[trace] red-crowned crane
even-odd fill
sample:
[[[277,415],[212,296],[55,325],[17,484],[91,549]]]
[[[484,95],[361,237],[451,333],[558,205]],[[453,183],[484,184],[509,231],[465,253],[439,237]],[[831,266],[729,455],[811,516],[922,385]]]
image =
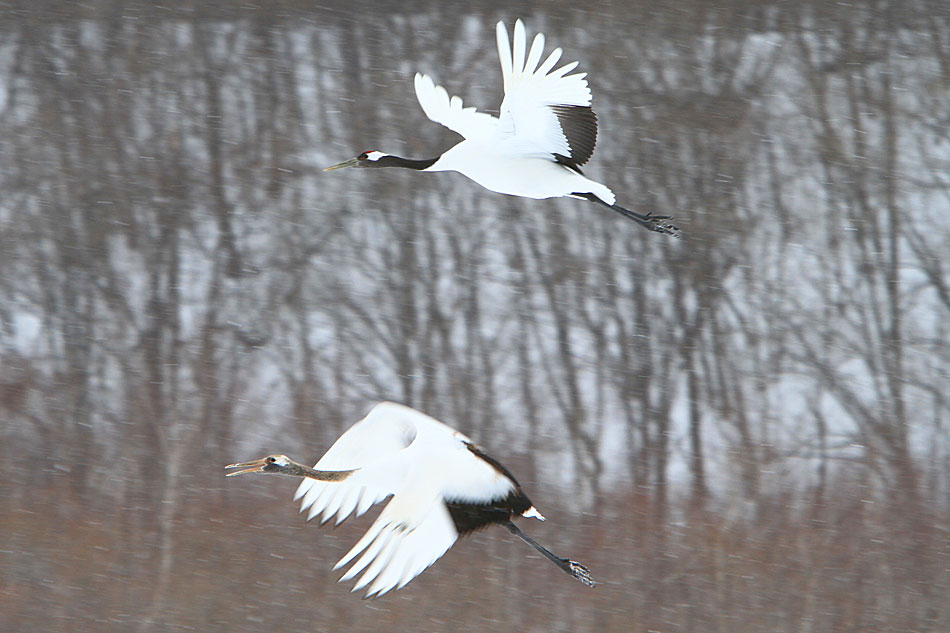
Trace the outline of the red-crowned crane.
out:
[[[400,167],[429,172],[456,171],[488,189],[499,193],[537,199],[568,197],[584,199],[601,204],[653,231],[676,236],[679,229],[668,221],[671,217],[637,213],[616,204],[614,193],[607,187],[584,176],[580,168],[591,158],[597,139],[597,118],[591,107],[591,93],[584,73],[568,74],[578,66],[576,61],[554,69],[562,54],[558,47],[541,63],[544,46],[544,34],[536,34],[526,58],[526,31],[520,19],[515,22],[513,44],[509,43],[508,30],[502,22],[497,23],[496,34],[505,92],[498,118],[464,105],[459,97],[449,97],[445,89],[423,74],[415,74],[415,89],[418,100],[426,116],[463,136],[464,140],[435,158],[414,160],[375,151],[365,151],[355,158],[328,167],[324,171],[350,167]]]
[[[376,405],[367,416],[348,429],[312,468],[293,461],[284,455],[271,455],[258,460],[228,465],[229,476],[251,473],[273,473],[303,478],[294,499],[302,499],[301,512],[308,509],[308,520],[321,514],[321,525],[335,516],[337,525],[354,513],[359,516],[377,502],[393,497],[367,532],[333,568],[338,569],[353,562],[339,581],[350,580],[362,572],[352,591],[368,586],[366,597],[374,597],[404,586],[443,555],[454,544],[458,537],[495,523],[518,536],[567,573],[592,588],[594,584],[587,567],[572,560],[560,558],[531,538],[512,522],[512,517],[532,517],[543,520],[508,469],[487,455],[465,435],[423,413],[403,405],[387,402]]]

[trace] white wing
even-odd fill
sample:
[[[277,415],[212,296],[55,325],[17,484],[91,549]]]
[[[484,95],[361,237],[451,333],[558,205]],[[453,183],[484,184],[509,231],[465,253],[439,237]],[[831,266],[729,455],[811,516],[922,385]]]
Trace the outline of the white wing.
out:
[[[596,141],[597,130],[596,117],[590,107],[591,93],[586,80],[586,73],[568,74],[578,66],[576,60],[553,71],[562,54],[560,47],[556,49],[539,65],[543,52],[545,39],[543,34],[536,34],[526,59],[526,35],[523,23],[520,19],[515,22],[513,44],[509,43],[508,32],[503,22],[497,23],[496,36],[504,83],[505,96],[500,109],[497,143],[506,145],[511,151],[527,156],[558,156],[560,161],[575,167],[585,164],[592,154]]]
[[[333,568],[338,569],[350,563],[357,555],[362,554],[340,579],[340,582],[350,580],[362,572],[362,576],[353,587],[354,592],[368,585],[366,597],[382,595],[394,588],[400,588],[440,558],[457,540],[458,535],[447,508],[436,495],[417,490],[414,494],[399,495],[393,498],[367,532]],[[435,493],[430,487],[429,493]]]
[[[374,504],[400,491],[405,482],[405,460],[400,458],[399,453],[415,441],[417,431],[411,419],[400,415],[401,405],[383,402],[372,409],[367,416],[352,426],[339,438],[316,464],[315,468],[322,470],[361,470],[340,483],[303,479],[296,492],[294,500],[302,498],[301,511],[308,510],[308,520],[322,513],[321,523],[325,523],[336,514],[338,525],[355,511],[358,517]]]
[[[486,142],[493,134],[498,121],[494,116],[479,112],[473,107],[464,107],[461,98],[454,96],[450,98],[447,92],[443,87],[435,85],[432,79],[426,75],[417,72],[415,76],[415,89],[418,100],[424,112],[429,119],[446,127],[458,133],[467,139],[481,139]]]
[[[373,504],[393,494],[392,499],[367,532],[333,569],[340,569],[361,554],[340,580],[348,580],[363,572],[353,590],[369,586],[367,596],[380,595],[394,588],[400,588],[442,556],[459,537],[445,501],[477,503],[505,498],[516,486],[502,471],[468,450],[469,438],[427,415],[406,406],[385,402],[373,408],[367,416],[344,433],[314,467],[323,470],[360,470],[341,482],[324,482],[308,479],[302,481],[295,498],[303,497],[301,511],[309,508],[308,519],[322,513],[324,522],[336,514],[338,524],[355,511],[360,515]]]

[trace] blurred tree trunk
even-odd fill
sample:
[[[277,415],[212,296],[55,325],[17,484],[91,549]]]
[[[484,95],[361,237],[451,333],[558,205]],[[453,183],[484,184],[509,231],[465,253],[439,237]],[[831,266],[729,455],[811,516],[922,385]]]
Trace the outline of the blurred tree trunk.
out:
[[[909,446],[904,387],[911,381],[905,369],[905,326],[903,317],[908,305],[901,272],[903,226],[898,191],[901,151],[898,133],[898,114],[894,102],[893,69],[889,69],[893,46],[892,34],[873,28],[871,14],[843,12],[837,29],[810,40],[799,39],[803,59],[810,63],[806,76],[813,90],[817,141],[823,168],[835,184],[832,190],[848,230],[842,234],[837,226],[830,227],[829,239],[835,247],[831,252],[844,259],[831,265],[833,270],[845,270],[836,280],[842,291],[828,301],[840,304],[847,330],[831,322],[833,345],[841,341],[866,368],[873,381],[872,399],[836,368],[842,363],[830,350],[812,350],[805,361],[819,369],[829,390],[853,413],[867,444],[865,454],[868,460],[881,460],[889,480],[885,485],[897,493],[892,497],[909,508],[919,508],[919,479]],[[839,97],[844,93],[850,129],[841,129],[837,123]],[[851,331],[859,332],[862,338],[855,340]]]

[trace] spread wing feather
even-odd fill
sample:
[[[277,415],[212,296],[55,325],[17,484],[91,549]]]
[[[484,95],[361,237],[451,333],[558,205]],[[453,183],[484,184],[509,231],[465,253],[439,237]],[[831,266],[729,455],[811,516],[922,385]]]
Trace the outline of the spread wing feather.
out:
[[[577,170],[590,159],[596,143],[597,131],[597,118],[590,106],[592,96],[584,73],[569,74],[579,65],[577,61],[555,68],[562,55],[560,47],[555,49],[543,60],[545,36],[537,33],[528,50],[526,33],[522,20],[516,20],[511,41],[504,23],[499,22],[496,29],[496,38],[505,91],[498,118],[465,106],[459,97],[450,97],[444,88],[436,85],[428,76],[416,73],[415,88],[420,105],[428,118],[457,132],[467,139],[493,145],[499,151],[518,156],[542,158],[557,161]]]
[[[458,133],[467,139],[486,139],[490,138],[497,124],[497,120],[494,116],[479,112],[473,107],[464,107],[461,97],[450,97],[445,89],[441,86],[437,86],[429,76],[417,72],[414,82],[417,98],[424,112],[429,119],[446,127]]]
[[[372,505],[397,492],[405,476],[406,461],[399,458],[399,453],[415,441],[417,431],[410,422],[398,417],[385,416],[387,402],[374,408],[364,419],[356,423],[341,436],[314,466],[321,470],[359,470],[343,482],[326,482],[305,478],[298,487],[294,499],[302,499],[301,512],[308,510],[308,520],[322,514],[321,524],[336,516],[338,525],[354,512],[361,515]]]
[[[524,54],[526,35],[522,20],[515,22],[513,45],[509,43],[508,33],[504,24],[499,22],[496,29],[497,42],[504,80],[505,96],[501,106],[498,128],[498,142],[523,155],[553,158],[576,169],[590,160],[596,141],[597,120],[590,106],[592,96],[584,73],[570,74],[579,64],[575,61],[554,69],[562,54],[561,48],[555,49],[539,67],[545,42],[543,34],[536,34],[526,60]]]
[[[445,504],[433,503],[420,523],[411,528],[398,521],[388,506],[366,534],[336,565],[334,569],[342,568],[360,554],[360,558],[349,568],[339,581],[347,581],[362,573],[352,590],[356,591],[368,586],[366,597],[381,595],[393,589],[403,586],[441,557],[457,541],[458,535]]]

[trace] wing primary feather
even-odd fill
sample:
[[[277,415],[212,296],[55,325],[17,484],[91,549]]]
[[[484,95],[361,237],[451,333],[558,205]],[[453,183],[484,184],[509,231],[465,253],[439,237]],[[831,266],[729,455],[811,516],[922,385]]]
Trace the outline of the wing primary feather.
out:
[[[535,74],[543,76],[547,74],[556,64],[560,59],[563,52],[561,48],[555,48],[548,57],[537,70]]]
[[[496,38],[505,91],[508,89],[509,78],[512,73],[512,52],[506,25],[500,20],[496,26]]]
[[[323,512],[320,524],[322,525],[329,521],[338,511],[342,505],[346,503],[349,492],[344,485],[338,485],[333,495],[328,501],[323,508]]]
[[[514,36],[512,56],[513,56],[512,67],[513,73],[518,74],[522,73],[525,66],[525,58],[526,36],[524,24],[519,18],[514,25]]]
[[[334,489],[328,485],[324,485],[319,487],[316,486],[309,491],[305,497],[301,508],[301,512],[306,509],[308,510],[307,519],[309,521],[319,514],[321,510],[325,505],[330,495],[334,494]]]
[[[400,546],[404,545],[404,534],[397,528],[392,537],[377,554],[354,587],[354,591],[373,583],[367,591],[366,598],[380,591],[384,585],[387,570]]]
[[[298,500],[310,491],[315,483],[315,480],[305,478],[301,482],[296,491],[294,497],[293,496],[294,501]]]
[[[397,590],[403,587],[425,569],[425,568],[417,570],[418,565],[412,565],[411,562],[407,565],[402,576],[398,582],[396,588]]]
[[[340,579],[339,582],[350,580],[358,574],[372,562],[383,548],[393,537],[396,530],[394,524],[387,524],[385,529],[380,531],[365,550],[362,555],[346,572]]]
[[[314,505],[314,509],[322,513],[320,521],[320,525],[327,523],[337,511],[339,507],[345,500],[348,491],[344,485],[337,485],[332,488],[331,494],[326,498],[325,502]]]
[[[377,520],[351,549],[334,565],[333,570],[337,570],[349,563],[355,557],[368,547],[384,528],[391,524],[388,522]]]
[[[362,495],[365,490],[362,486],[350,492],[349,492],[337,511],[335,524],[338,525],[351,515],[358,504]]]
[[[568,73],[573,70],[579,65],[579,61],[575,61],[569,63],[554,71],[547,76],[554,78],[562,78]],[[582,78],[587,74],[578,76],[579,79],[584,79]]]
[[[525,63],[525,72],[529,74],[534,73],[542,56],[545,39],[543,33],[538,33],[535,37],[529,52],[527,61]]]
[[[356,516],[362,516],[376,501],[376,497],[368,490],[364,489],[356,510]]]
[[[311,520],[320,510],[324,506],[329,494],[332,494],[335,490],[335,486],[327,482],[312,480],[305,480],[312,484],[306,491],[303,497],[300,512],[310,509],[307,520]]]
[[[327,489],[328,482],[318,481],[310,479],[305,479],[304,483],[308,484],[305,488],[302,484],[301,489],[303,493],[303,499],[308,500],[308,504],[314,500],[323,491]]]
[[[386,593],[395,588],[409,564],[411,553],[407,553],[400,549],[396,549],[386,566],[370,587],[367,596],[372,597],[377,597]]]
[[[391,558],[394,550],[394,545],[398,545],[402,535],[398,526],[394,525],[387,531],[379,536],[372,547],[368,549],[347,574],[348,575],[355,569],[359,572],[365,568],[365,570],[351,591],[360,590],[376,578]]]
[[[413,558],[418,558],[417,553],[409,548],[404,548],[397,551],[388,566],[383,577],[377,580],[380,585],[385,587],[381,593],[384,593],[396,588],[412,567]]]

